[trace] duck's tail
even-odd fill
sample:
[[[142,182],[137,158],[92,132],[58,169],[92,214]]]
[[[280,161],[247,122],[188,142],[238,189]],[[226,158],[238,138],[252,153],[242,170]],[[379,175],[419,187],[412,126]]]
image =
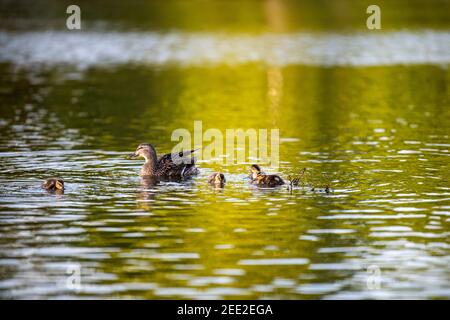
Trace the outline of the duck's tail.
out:
[[[184,166],[181,172],[181,177],[186,178],[191,176],[196,175],[199,173],[199,170],[195,165],[196,158],[194,156],[193,158],[193,162]]]
[[[194,149],[185,151],[180,151],[178,154],[178,155],[180,158],[185,157],[199,150],[201,148],[196,148],[198,149]]]

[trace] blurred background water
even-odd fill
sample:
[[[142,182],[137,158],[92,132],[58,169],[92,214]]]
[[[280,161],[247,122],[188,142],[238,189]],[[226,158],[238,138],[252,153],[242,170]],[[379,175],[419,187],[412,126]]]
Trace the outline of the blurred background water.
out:
[[[439,298],[450,298],[450,214],[449,155],[450,139],[449,84],[450,40],[449,1],[381,1],[382,31],[366,30],[367,1],[157,1],[77,1],[82,13],[82,31],[65,30],[67,1],[4,1],[0,2],[0,298],[286,298],[290,299]],[[279,174],[284,177],[307,167],[314,185],[332,184],[333,193],[326,194],[301,188],[266,190],[251,187],[246,179],[248,164],[222,164],[200,161],[201,175],[185,183],[164,182],[152,187],[137,177],[142,162],[124,159],[141,142],[152,142],[160,153],[168,153],[176,142],[169,141],[174,128],[192,129],[194,120],[202,120],[204,128],[279,128],[281,137]],[[67,182],[64,194],[48,194],[39,187],[43,178],[58,175]],[[206,183],[207,174],[219,170],[226,174],[228,182],[223,191],[210,188]],[[81,288],[75,290],[66,284],[73,270],[81,270]]]

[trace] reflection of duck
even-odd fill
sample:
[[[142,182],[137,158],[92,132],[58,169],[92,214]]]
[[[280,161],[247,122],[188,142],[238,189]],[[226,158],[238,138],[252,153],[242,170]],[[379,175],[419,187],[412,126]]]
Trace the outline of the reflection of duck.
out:
[[[141,178],[141,184],[144,189],[150,189],[156,186],[159,182],[155,177],[149,176],[145,176]]]
[[[226,182],[225,175],[219,172],[214,172],[216,173],[212,173],[208,178],[208,183],[213,186],[218,187],[223,187]]]
[[[255,164],[251,166],[251,174],[252,184],[253,184],[264,187],[273,187],[283,185],[284,183],[283,179],[277,175],[267,175],[262,172],[259,166]]]
[[[49,191],[63,191],[64,189],[64,182],[62,179],[58,178],[48,178],[50,179],[46,179],[42,184],[42,188],[43,188]]]
[[[198,174],[198,168],[194,166],[197,158],[189,156],[196,150],[182,151],[178,153],[171,153],[163,155],[158,160],[156,151],[151,144],[143,143],[137,147],[135,152],[129,155],[131,159],[139,157],[142,157],[146,160],[140,172],[140,176],[165,177],[183,179]]]
[[[157,192],[157,191],[153,189],[153,188],[157,186],[159,182],[155,177],[149,176],[145,176],[147,177],[142,177],[141,182],[141,190],[137,195],[138,205],[141,209],[146,210],[150,210],[152,209],[151,205],[152,199],[153,201]]]

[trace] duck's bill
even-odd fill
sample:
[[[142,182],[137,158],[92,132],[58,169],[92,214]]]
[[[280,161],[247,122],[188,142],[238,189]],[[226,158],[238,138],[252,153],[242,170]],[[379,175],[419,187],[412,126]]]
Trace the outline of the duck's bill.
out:
[[[130,159],[134,159],[138,157],[139,156],[134,153],[130,153],[132,154],[129,154],[127,158]]]

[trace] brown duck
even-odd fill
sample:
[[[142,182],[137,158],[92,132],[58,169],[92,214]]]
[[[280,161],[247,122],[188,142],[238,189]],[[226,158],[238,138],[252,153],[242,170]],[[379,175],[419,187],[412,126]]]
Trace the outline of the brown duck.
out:
[[[155,148],[151,144],[145,143],[141,143],[137,148],[135,152],[129,155],[130,159],[142,157],[146,160],[141,170],[139,175],[146,177],[172,178],[179,179],[187,178],[197,174],[200,170],[195,166],[196,158],[190,155],[197,150],[182,151],[177,153],[165,154],[158,159]]]

